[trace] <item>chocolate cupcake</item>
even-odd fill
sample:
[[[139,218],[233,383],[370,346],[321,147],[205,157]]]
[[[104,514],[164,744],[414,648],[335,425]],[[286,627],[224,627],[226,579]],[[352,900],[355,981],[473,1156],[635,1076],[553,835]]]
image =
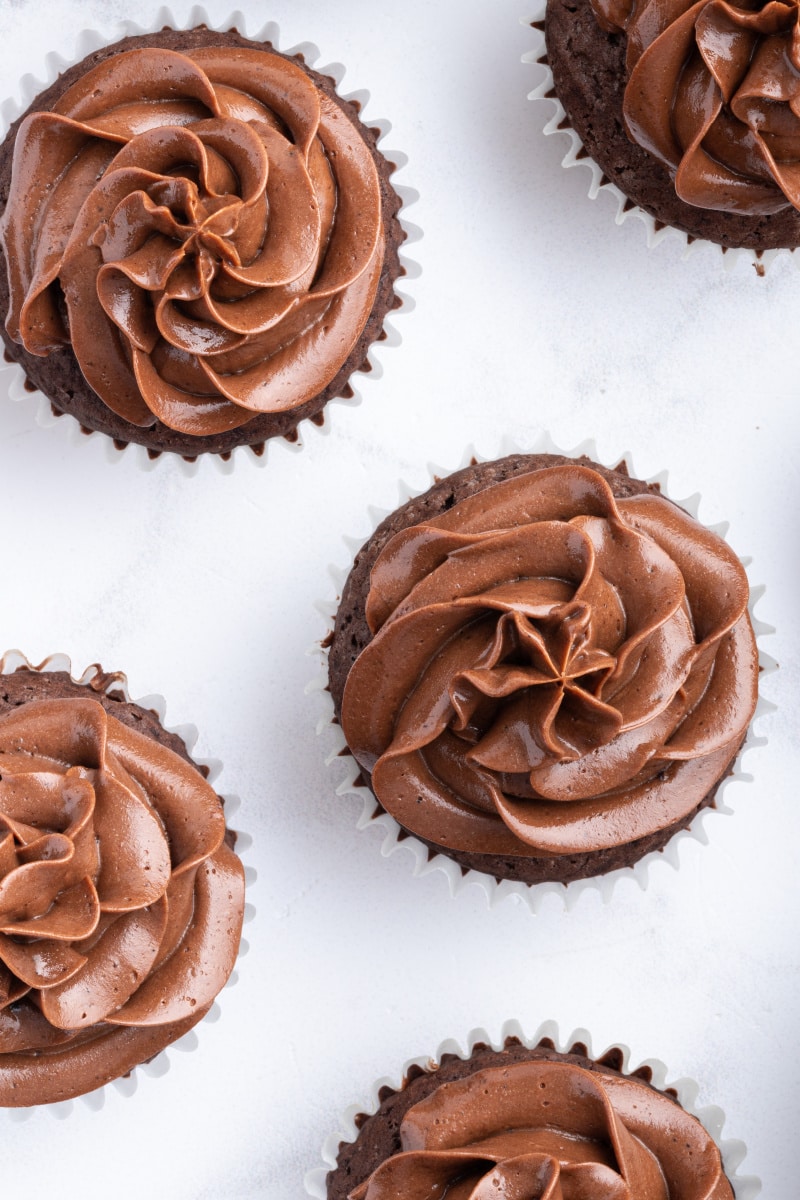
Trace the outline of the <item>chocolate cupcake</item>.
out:
[[[800,59],[791,40],[797,17],[796,5],[731,5],[716,3],[666,5],[657,0],[620,4],[612,0],[547,0],[545,17],[546,61],[552,72],[553,88],[567,115],[560,128],[571,127],[580,139],[583,149],[601,168],[604,182],[616,185],[626,199],[625,208],[635,205],[655,219],[656,228],[665,225],[727,247],[747,247],[759,253],[778,248],[795,248],[800,242],[800,185],[795,164],[800,154]]]
[[[244,872],[225,822],[222,803],[190,756],[182,739],[164,728],[156,713],[128,700],[123,677],[93,667],[77,682],[66,670],[34,669],[19,657],[3,659],[0,680],[0,1105],[15,1108],[66,1100],[94,1090],[152,1058],[202,1020],[230,976],[238,953],[244,907]]]
[[[730,772],[753,714],[757,697],[758,657],[748,611],[749,589],[744,569],[724,541],[660,494],[658,487],[630,478],[623,463],[615,470],[555,454],[515,455],[456,471],[388,516],[358,553],[343,591],[329,650],[329,688],[345,741],[382,808],[430,851],[499,880],[566,883],[632,865],[689,825]]]
[[[120,446],[131,443],[192,458],[207,452],[226,455],[242,444],[261,451],[266,438],[295,436],[298,423],[308,417],[320,424],[328,400],[352,394],[348,378],[368,366],[367,355],[397,300],[393,286],[401,271],[397,249],[405,236],[396,217],[401,202],[389,183],[393,167],[377,149],[378,131],[360,123],[358,106],[339,97],[331,80],[265,42],[201,27],[142,34],[101,48],[59,76],[12,126],[0,150],[0,295],[6,351],[59,413],[71,413],[86,431],[101,430]]]
[[[447,1193],[468,1200],[500,1195],[530,1200],[570,1196],[606,1200],[645,1195],[656,1200],[733,1200],[734,1190],[717,1144],[698,1119],[680,1105],[675,1089],[654,1086],[651,1066],[626,1071],[626,1051],[616,1046],[595,1060],[582,1040],[561,1054],[547,1035],[530,1045],[511,1035],[499,1050],[479,1040],[467,1057],[444,1053],[437,1062],[409,1067],[399,1088],[381,1087],[377,1112],[355,1116],[355,1140],[341,1143],[324,1191],[312,1180],[312,1194],[331,1200],[391,1200],[400,1195],[429,1200]]]

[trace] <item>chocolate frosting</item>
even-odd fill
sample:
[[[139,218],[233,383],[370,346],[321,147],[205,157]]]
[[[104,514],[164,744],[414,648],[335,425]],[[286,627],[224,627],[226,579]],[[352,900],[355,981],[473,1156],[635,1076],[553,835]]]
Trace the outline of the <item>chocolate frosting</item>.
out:
[[[701,1124],[666,1095],[635,1079],[588,1070],[562,1061],[531,1061],[481,1070],[441,1086],[407,1111],[400,1128],[401,1151],[385,1160],[366,1181],[350,1193],[352,1200],[394,1200],[398,1195],[415,1200],[436,1200],[446,1194],[449,1200],[595,1200],[732,1200],[733,1192],[723,1172],[719,1151]]]
[[[595,14],[603,29],[627,33],[627,79],[623,108],[628,135],[664,164],[673,176],[677,194],[684,202],[704,208],[749,215],[770,214],[792,205],[800,210],[800,10],[795,0],[743,0],[735,5],[722,0],[591,0]]]
[[[400,531],[385,545],[372,570],[366,613],[373,638],[353,664],[345,687],[340,718],[349,748],[370,776],[378,799],[403,827],[432,844],[458,851],[532,857],[577,854],[626,844],[686,820],[729,768],[752,716],[757,696],[757,651],[747,611],[748,587],[744,569],[724,542],[663,497],[649,493],[616,499],[600,474],[578,464],[517,475],[461,501],[444,514]]]
[[[0,1105],[29,1105],[77,1095],[120,1075],[163,1048],[203,1016],[230,975],[238,950],[244,903],[243,869],[225,840],[225,822],[219,799],[196,768],[162,745],[115,720],[93,698],[32,701],[0,717]]]
[[[383,263],[381,188],[373,156],[356,123],[296,62],[273,52],[235,46],[209,46],[183,54],[157,47],[126,51],[99,63],[68,89],[49,112],[34,112],[23,121],[17,137],[9,199],[0,229],[10,285],[9,334],[34,355],[70,344],[86,380],[109,409],[135,426],[151,426],[156,420],[187,435],[204,436],[238,428],[258,414],[294,410],[325,389],[350,355],[372,311]]]

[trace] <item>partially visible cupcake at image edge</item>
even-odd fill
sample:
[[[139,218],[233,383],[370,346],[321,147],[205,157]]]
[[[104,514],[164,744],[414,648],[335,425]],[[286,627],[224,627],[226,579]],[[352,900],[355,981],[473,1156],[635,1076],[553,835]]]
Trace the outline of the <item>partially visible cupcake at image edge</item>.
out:
[[[91,1092],[151,1059],[202,1020],[231,975],[239,949],[244,907],[244,872],[220,800],[178,736],[164,728],[155,712],[128,700],[119,676],[94,667],[76,682],[68,671],[5,666],[0,684],[0,1106],[17,1108],[63,1101]]]
[[[465,1200],[511,1195],[517,1200],[577,1197],[607,1200],[646,1196],[655,1200],[734,1200],[734,1191],[716,1142],[696,1117],[680,1106],[674,1089],[653,1087],[650,1067],[626,1073],[624,1051],[616,1046],[595,1060],[581,1041],[560,1054],[549,1036],[529,1048],[517,1037],[508,1037],[500,1051],[478,1042],[467,1057],[444,1053],[436,1063],[410,1066],[399,1089],[383,1086],[377,1111],[356,1116],[357,1136],[339,1145],[336,1163],[326,1179],[326,1200],[394,1200],[399,1196],[413,1196],[415,1200],[435,1200],[445,1194]]]
[[[405,236],[397,217],[400,201],[389,180],[394,167],[377,148],[378,131],[361,123],[358,104],[338,97],[332,80],[266,43],[202,27],[131,36],[96,51],[60,75],[12,126],[0,150],[0,304],[6,352],[50,401],[55,413],[71,413],[86,431],[102,431],[118,444],[139,443],[153,455],[169,450],[190,459],[207,452],[228,455],[239,445],[262,451],[266,438],[295,436],[299,421],[321,422],[328,400],[352,395],[349,379],[356,370],[367,369],[370,345],[385,336],[384,319],[400,302],[393,287],[402,270],[397,251]]]
[[[552,71],[554,91],[567,114],[563,126],[571,127],[607,179],[656,222],[729,248],[746,247],[758,252],[800,245],[800,51],[797,4],[730,4],[717,0],[669,4],[656,0],[547,0],[545,21],[533,23],[546,34],[546,62]]]
[[[381,807],[433,853],[500,880],[567,883],[629,866],[667,842],[714,800],[719,784],[730,774],[755,710],[759,667],[745,569],[725,542],[649,484],[630,478],[624,463],[612,471],[584,457],[517,454],[471,465],[441,480],[387,517],[357,554],[344,587],[329,644],[329,688],[345,742]]]

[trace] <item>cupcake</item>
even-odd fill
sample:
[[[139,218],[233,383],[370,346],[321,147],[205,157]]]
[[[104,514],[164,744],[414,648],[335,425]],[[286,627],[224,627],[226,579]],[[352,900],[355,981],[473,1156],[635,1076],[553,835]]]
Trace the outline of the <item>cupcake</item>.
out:
[[[370,344],[383,336],[384,317],[398,302],[394,292],[403,232],[396,217],[400,202],[388,180],[394,168],[377,150],[377,132],[359,122],[358,105],[338,97],[332,80],[308,68],[299,54],[292,58],[236,32],[202,28],[135,35],[96,51],[61,75],[12,126],[0,150],[0,293],[6,351],[59,413],[71,413],[86,431],[100,430],[121,445],[138,442],[152,454],[168,450],[192,459],[205,451],[225,455],[241,444],[260,450],[268,437],[294,437],[298,423],[308,417],[320,424],[329,399],[352,394],[348,381],[354,370],[367,369]]]
[[[673,1089],[657,1090],[649,1066],[624,1074],[624,1052],[616,1046],[595,1061],[581,1042],[560,1054],[549,1037],[531,1047],[511,1036],[500,1051],[479,1042],[466,1059],[450,1053],[426,1067],[412,1065],[399,1090],[383,1087],[377,1112],[356,1117],[356,1140],[340,1144],[335,1168],[327,1176],[327,1200],[393,1200],[399,1196],[433,1200],[446,1194],[465,1200],[511,1195],[517,1200],[553,1200],[570,1197],[609,1200],[646,1196],[650,1200],[733,1200],[734,1192],[716,1143],[697,1118],[682,1108]]]
[[[624,464],[611,471],[589,460],[552,454],[518,455],[472,465],[440,481],[386,518],[356,556],[341,598],[329,649],[329,687],[345,741],[377,799],[403,830],[466,869],[528,884],[550,881],[566,883],[631,865],[689,825],[731,771],[756,705],[758,664],[745,570],[724,541],[660,494],[658,487],[630,478]]]
[[[793,37],[797,19],[797,5],[688,3],[667,6],[648,0],[629,4],[606,0],[547,0],[545,25],[546,59],[552,72],[555,91],[584,150],[632,203],[651,215],[656,222],[726,247],[748,247],[758,252],[800,244],[800,182],[795,161],[800,157],[800,56]]]
[[[194,1026],[206,1013],[231,974],[239,947],[244,905],[244,876],[219,799],[177,735],[164,729],[155,713],[128,701],[116,676],[94,669],[76,683],[67,672],[23,668],[2,675],[0,710],[0,1105],[14,1108],[65,1100],[92,1091],[147,1061]]]

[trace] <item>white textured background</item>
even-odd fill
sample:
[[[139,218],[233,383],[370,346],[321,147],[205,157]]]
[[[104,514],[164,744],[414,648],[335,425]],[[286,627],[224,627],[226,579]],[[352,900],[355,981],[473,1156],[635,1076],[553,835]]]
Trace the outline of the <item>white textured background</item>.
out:
[[[383,377],[362,378],[360,406],[332,405],[323,431],[307,428],[300,452],[273,444],[264,467],[242,452],[231,475],[205,460],[193,478],[168,459],[146,472],[132,453],[110,456],[103,438],[74,439],[69,419],[40,429],[35,398],[0,405],[0,472],[4,494],[0,646],[21,648],[35,661],[54,651],[128,672],[133,694],[163,693],[169,724],[196,723],[202,752],[224,760],[220,788],[243,799],[237,823],[253,836],[255,919],[237,985],[223,994],[221,1020],[200,1027],[197,1052],[173,1055],[162,1079],[141,1074],[132,1098],[110,1088],[100,1112],[78,1103],[64,1120],[41,1110],[24,1123],[0,1113],[0,1188],[28,1197],[299,1200],[303,1177],[346,1104],[366,1098],[373,1080],[481,1024],[495,1037],[508,1017],[532,1032],[545,1018],[591,1031],[596,1051],[618,1040],[700,1083],[700,1102],[723,1106],[727,1133],[749,1145],[745,1169],[762,1177],[765,1200],[795,1200],[798,1097],[798,651],[798,268],[787,255],[762,278],[743,260],[727,272],[718,250],[702,245],[686,261],[678,238],[648,251],[639,221],[615,227],[611,199],[587,200],[588,170],[561,170],[564,138],[541,136],[551,106],[525,98],[541,76],[520,58],[537,44],[522,0],[274,0],[243,5],[250,34],[269,19],[279,22],[283,49],[310,40],[321,50],[318,64],[346,63],[343,91],[370,90],[367,117],[392,121],[384,146],[409,156],[397,181],[421,194],[407,215],[425,234],[409,251],[423,272],[402,285],[416,306],[392,319],[403,345],[378,351]],[[324,766],[317,698],[303,691],[315,668],[307,648],[325,632],[313,600],[331,594],[327,564],[348,561],[340,536],[369,533],[368,505],[394,506],[399,476],[424,487],[428,462],[456,467],[468,443],[492,456],[504,433],[527,445],[545,428],[566,448],[592,436],[607,464],[628,450],[640,476],[668,469],[673,498],[701,490],[704,522],[731,521],[729,540],[768,589],[756,612],[779,631],[762,644],[781,664],[763,688],[779,709],[760,723],[770,745],[747,752],[752,781],[725,790],[734,814],[707,821],[710,844],[683,842],[679,872],[658,860],[644,891],[628,877],[607,904],[588,891],[571,912],[551,896],[537,916],[511,898],[490,911],[477,886],[451,897],[441,873],[415,880],[406,850],[382,860],[378,832],[355,833],[358,802],[333,796],[339,776]],[[44,79],[48,49],[71,58],[82,27],[112,27],[131,10],[123,3],[0,0],[0,79],[10,95],[25,71]],[[213,1],[212,19],[230,11]]]

